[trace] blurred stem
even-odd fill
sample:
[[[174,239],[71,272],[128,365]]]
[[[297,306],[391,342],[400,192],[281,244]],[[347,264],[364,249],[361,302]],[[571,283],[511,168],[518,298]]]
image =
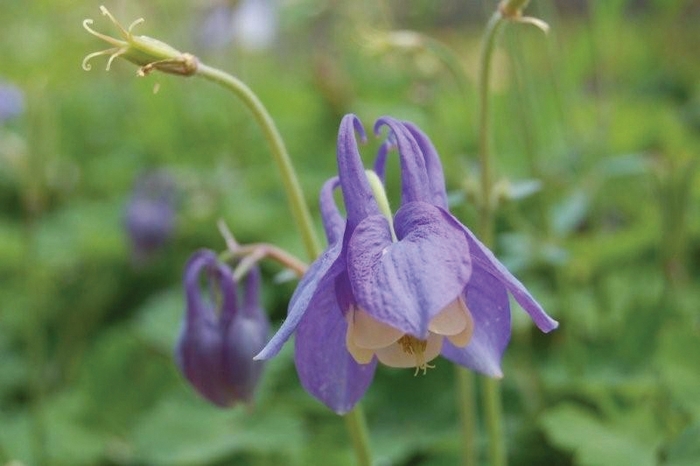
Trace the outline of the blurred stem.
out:
[[[321,252],[321,247],[314,228],[309,208],[306,202],[297,176],[281,136],[268,112],[260,100],[245,83],[231,75],[215,68],[199,63],[196,72],[199,76],[216,83],[233,92],[249,109],[262,130],[272,150],[272,154],[280,172],[292,213],[309,258],[314,260]]]
[[[462,452],[463,450],[462,462],[463,466],[476,466],[478,460],[476,438],[475,378],[473,373],[460,366],[455,365],[457,381],[457,395],[461,419],[462,439]]]
[[[495,39],[504,21],[501,13],[497,11],[492,16],[488,22],[483,41],[480,59],[480,71],[478,87],[479,101],[478,135],[479,147],[479,155],[481,182],[481,196],[479,208],[479,226],[481,241],[488,246],[492,246],[494,233],[494,206],[492,193],[493,187],[490,147],[490,115],[489,86],[492,67],[492,58],[494,49]]]
[[[273,155],[280,171],[291,209],[310,259],[313,260],[321,254],[321,247],[316,235],[308,206],[305,201],[297,176],[285,147],[282,139],[271,117],[262,103],[247,85],[233,76],[215,68],[199,63],[196,72],[199,76],[216,83],[235,93],[251,111],[264,133],[272,149]],[[354,409],[345,415],[346,426],[355,450],[359,466],[371,466],[371,458],[367,430],[364,413],[359,403]]]
[[[344,416],[346,427],[351,437],[357,460],[357,466],[371,466],[371,455],[369,445],[369,439],[364,412],[361,405],[357,404],[353,409]]]
[[[481,172],[481,202],[479,206],[479,228],[481,240],[487,247],[492,247],[494,242],[494,220],[495,200],[493,194],[493,180],[491,162],[490,144],[491,130],[490,126],[491,120],[489,101],[489,89],[495,40],[505,19],[498,9],[490,19],[487,25],[483,40],[480,61],[480,77],[478,85],[479,101],[479,156]],[[485,405],[485,421],[489,439],[489,457],[491,466],[505,466],[507,462],[502,424],[502,408],[499,381],[482,377],[481,382]]]

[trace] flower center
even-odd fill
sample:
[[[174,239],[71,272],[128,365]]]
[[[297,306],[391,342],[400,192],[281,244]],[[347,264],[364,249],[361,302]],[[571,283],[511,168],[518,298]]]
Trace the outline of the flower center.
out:
[[[470,342],[474,328],[474,323],[470,312],[462,298],[460,296],[434,316],[430,322],[426,339],[421,339],[392,326],[377,320],[362,308],[352,305],[346,316],[348,326],[346,334],[346,348],[358,364],[369,364],[375,357],[385,365],[398,368],[415,368],[415,374],[422,370],[424,374],[434,365],[428,364],[441,353],[444,338],[458,348],[463,348]]]
[[[422,340],[406,334],[399,339],[398,342],[404,352],[415,357],[416,368],[413,376],[417,375],[420,370],[423,370],[423,375],[427,374],[427,370],[436,367],[425,361],[425,353],[427,346],[427,340]]]

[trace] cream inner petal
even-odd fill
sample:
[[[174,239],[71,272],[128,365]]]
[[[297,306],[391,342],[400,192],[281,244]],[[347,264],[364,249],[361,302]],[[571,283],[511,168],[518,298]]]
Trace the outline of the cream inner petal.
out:
[[[372,360],[374,356],[374,350],[370,349],[361,348],[356,345],[353,340],[351,336],[351,327],[349,324],[348,330],[346,334],[346,344],[348,351],[358,364],[369,364]]]
[[[352,340],[353,344],[358,347],[368,349],[377,349],[386,347],[394,343],[402,337],[403,332],[391,326],[378,321],[365,311],[353,305],[347,315],[349,327],[348,330],[348,339]]]
[[[463,333],[466,328],[473,325],[471,314],[463,300],[459,297],[447,306],[432,319],[429,324],[429,331],[439,334],[448,336],[453,335],[457,335]]]
[[[415,367],[418,369],[426,369],[428,363],[439,355],[442,347],[443,336],[434,333],[430,333],[425,345],[425,348],[420,351],[407,351],[405,347],[398,341],[387,347],[379,349],[375,352],[379,361],[388,366],[398,368],[406,368]],[[420,340],[413,339],[419,343]]]

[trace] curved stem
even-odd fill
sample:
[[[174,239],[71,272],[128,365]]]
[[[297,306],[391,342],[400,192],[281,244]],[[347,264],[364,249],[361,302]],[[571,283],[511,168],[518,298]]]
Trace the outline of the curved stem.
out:
[[[479,115],[479,156],[481,168],[481,202],[479,206],[479,231],[482,242],[489,247],[493,247],[494,239],[494,220],[495,200],[493,194],[493,181],[491,161],[490,140],[491,133],[490,128],[491,119],[489,101],[489,86],[491,74],[491,69],[495,40],[504,21],[504,17],[499,10],[494,13],[488,22],[481,51],[480,64],[479,97],[480,106]],[[489,458],[491,466],[504,466],[508,463],[502,425],[502,406],[499,381],[487,378],[481,378],[481,385],[484,397],[485,413],[485,421],[489,439]]]
[[[345,420],[347,429],[350,434],[356,454],[357,462],[357,466],[371,466],[371,455],[369,447],[369,439],[364,412],[360,404],[357,404],[352,410],[343,416]]]
[[[281,176],[293,216],[300,233],[309,258],[314,260],[321,252],[321,247],[315,232],[310,211],[303,195],[298,179],[283,141],[271,117],[262,103],[246,84],[233,76],[215,68],[199,63],[195,74],[220,85],[235,93],[249,109],[262,130],[270,146]]]
[[[235,93],[251,111],[269,143],[274,157],[279,169],[295,221],[300,232],[309,258],[313,260],[321,254],[320,244],[316,235],[308,206],[305,201],[298,179],[282,139],[271,117],[262,103],[246,84],[233,76],[215,68],[199,63],[195,74],[218,84]],[[354,409],[344,416],[347,429],[352,440],[359,466],[371,466],[371,459],[367,429],[363,411],[361,405],[357,404]],[[268,249],[267,253],[276,252]]]

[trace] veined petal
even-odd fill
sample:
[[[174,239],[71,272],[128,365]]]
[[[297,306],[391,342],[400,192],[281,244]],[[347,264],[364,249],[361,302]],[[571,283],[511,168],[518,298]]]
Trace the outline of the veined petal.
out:
[[[420,339],[427,339],[429,322],[444,308],[459,296],[469,280],[471,265],[468,245],[461,230],[446,221],[442,210],[427,203],[413,202],[400,207],[395,219],[395,224],[398,242],[393,242],[387,221],[383,216],[371,216],[360,223],[348,242],[347,265],[348,275],[357,304],[375,319]]]
[[[530,316],[540,330],[546,333],[558,328],[558,322],[550,317],[536,300],[532,296],[521,282],[510,273],[507,269],[493,254],[486,246],[482,244],[470,230],[463,225],[460,224],[468,240],[471,253],[474,262],[479,264],[483,269],[499,279],[500,281],[514,297],[518,303]],[[460,223],[453,218],[453,222]]]
[[[386,126],[390,128],[394,140],[399,153],[401,167],[402,193],[401,200],[402,204],[416,201],[431,202],[432,200],[423,155],[418,144],[408,130],[402,123],[395,119],[390,117],[382,117],[376,121],[374,128],[375,133],[378,134],[382,126]]]
[[[351,231],[365,217],[379,213],[379,209],[366,176],[365,170],[359,153],[355,131],[364,141],[365,137],[364,130],[360,121],[355,115],[349,114],[344,117],[340,125],[337,144],[337,155],[339,178],[347,215],[348,227]]]
[[[427,172],[428,180],[432,197],[432,203],[445,209],[448,209],[445,181],[442,165],[438,155],[437,151],[428,137],[415,124],[408,122],[403,122],[403,124],[408,130],[415,140],[422,152]]]
[[[472,276],[464,292],[463,297],[471,313],[474,323],[474,332],[468,345],[462,348],[458,347],[451,341],[444,341],[442,355],[453,362],[492,377],[503,377],[500,364],[503,353],[508,344],[511,329],[510,320],[510,305],[507,290],[498,278],[494,276],[478,263],[473,262]]]
[[[339,177],[333,177],[325,182],[321,190],[319,205],[325,233],[329,244],[332,244],[342,238],[345,225],[345,220],[342,216],[336,204],[333,194],[335,188],[339,186]]]
[[[344,414],[351,410],[364,394],[373,378],[377,360],[373,360],[366,364],[358,364],[346,347],[347,324],[332,292],[322,292],[309,308],[298,326],[295,341],[295,363],[302,386],[310,393],[338,414]]]
[[[316,299],[325,299],[324,293],[335,296],[334,287],[334,282],[337,276],[343,269],[345,263],[341,254],[343,243],[339,241],[330,246],[310,267],[298,285],[290,301],[287,317],[278,331],[254,359],[259,360],[265,360],[275,356],[297,327],[308,308],[312,307]]]

